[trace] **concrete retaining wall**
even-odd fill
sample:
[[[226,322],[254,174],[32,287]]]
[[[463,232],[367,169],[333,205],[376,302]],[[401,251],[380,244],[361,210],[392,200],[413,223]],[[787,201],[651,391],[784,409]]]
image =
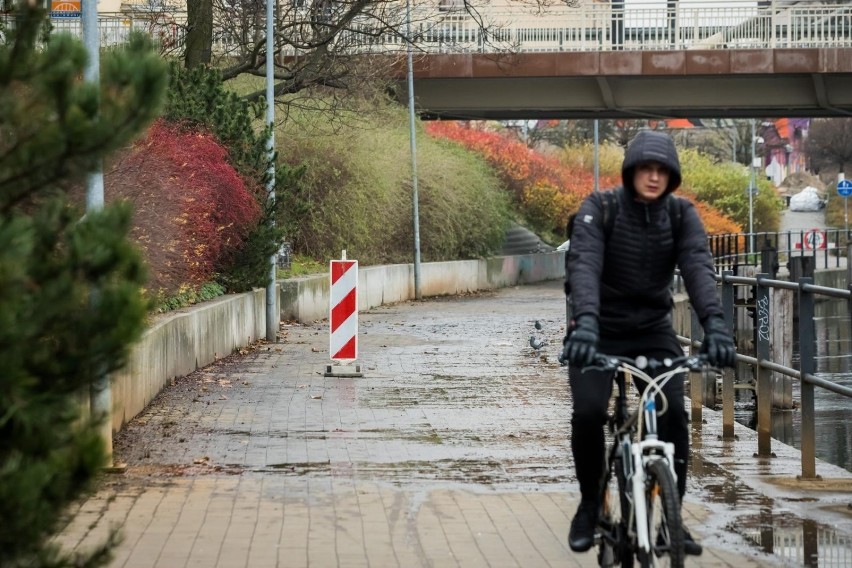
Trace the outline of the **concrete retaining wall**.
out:
[[[127,366],[112,377],[112,426],[114,431],[118,430],[146,406],[172,378],[188,374],[265,335],[265,290],[260,289],[252,292],[228,296],[158,318],[134,347]]]
[[[563,252],[553,252],[525,255],[505,256],[479,260],[425,263],[421,264],[421,290],[424,297],[449,295],[562,278],[564,274]],[[359,269],[358,297],[358,309],[365,310],[384,304],[415,299],[413,264],[363,267]],[[330,287],[328,274],[287,280],[281,283],[280,306],[282,319],[304,322],[329,318]]]
[[[112,429],[117,431],[144,408],[172,378],[186,375],[266,335],[265,290],[260,289],[249,293],[228,296],[158,318],[133,349],[127,367],[112,377]],[[484,260],[426,263],[421,264],[421,288],[424,296],[450,295],[479,290],[563,278],[563,252],[493,258]],[[364,310],[384,304],[414,299],[413,264],[364,267],[359,272],[359,309]],[[281,319],[312,321],[327,318],[329,309],[329,275],[322,275],[279,282]]]
[[[814,274],[814,283],[817,285],[833,288],[846,289],[852,282],[848,282],[847,268],[834,268],[824,269],[818,268]]]

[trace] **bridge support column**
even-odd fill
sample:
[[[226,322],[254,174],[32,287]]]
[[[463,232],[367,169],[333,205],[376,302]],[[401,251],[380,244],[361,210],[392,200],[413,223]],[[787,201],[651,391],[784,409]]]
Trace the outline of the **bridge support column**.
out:
[[[771,307],[770,338],[770,356],[771,360],[787,367],[792,367],[793,351],[793,290],[774,288],[770,290]],[[772,409],[793,410],[792,378],[777,372],[772,372]]]
[[[804,277],[813,278],[815,267],[814,258],[811,256],[791,256],[789,260],[790,280],[791,282],[795,282]]]
[[[758,456],[765,457],[771,456],[771,419],[772,397],[772,372],[762,367],[761,362],[770,360],[770,335],[771,305],[769,289],[761,284],[761,280],[767,278],[767,274],[758,274],[755,298],[755,328],[757,365],[755,370],[757,386],[757,410]]]

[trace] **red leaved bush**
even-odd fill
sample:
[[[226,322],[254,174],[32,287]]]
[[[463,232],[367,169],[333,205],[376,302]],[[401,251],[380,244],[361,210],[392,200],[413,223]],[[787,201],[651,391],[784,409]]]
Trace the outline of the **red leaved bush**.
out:
[[[568,215],[576,211],[582,198],[593,190],[594,181],[592,172],[572,169],[555,159],[543,155],[529,148],[521,142],[507,138],[499,133],[471,128],[462,122],[430,122],[426,127],[427,132],[436,137],[449,139],[458,142],[468,149],[480,153],[495,170],[508,189],[512,192],[516,203],[528,220],[541,228],[561,233]],[[600,183],[605,187],[617,185],[618,180],[603,175]]]
[[[104,178],[108,198],[126,198],[134,204],[134,224],[131,235],[143,249],[150,271],[149,289],[155,294],[173,294],[183,285],[197,285],[209,280],[238,253],[245,237],[262,215],[255,192],[227,161],[228,151],[209,133],[190,130],[159,120],[150,129],[145,137],[136,142],[128,152],[123,153]]]

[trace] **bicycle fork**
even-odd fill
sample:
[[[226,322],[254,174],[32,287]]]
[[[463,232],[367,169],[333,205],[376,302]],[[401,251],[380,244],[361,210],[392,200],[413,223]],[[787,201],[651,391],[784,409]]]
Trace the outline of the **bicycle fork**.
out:
[[[646,434],[640,442],[631,444],[632,471],[630,477],[631,488],[633,497],[633,517],[638,548],[650,553],[652,549],[652,537],[649,533],[647,504],[651,501],[646,493],[646,467],[652,460],[665,459],[675,481],[677,477],[674,471],[674,444],[659,440],[656,433],[656,412],[654,399],[645,400],[645,411]]]

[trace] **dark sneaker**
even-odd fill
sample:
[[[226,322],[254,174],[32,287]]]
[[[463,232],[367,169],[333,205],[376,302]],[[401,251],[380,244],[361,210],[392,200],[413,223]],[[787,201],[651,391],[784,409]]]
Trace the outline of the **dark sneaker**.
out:
[[[702,554],[703,550],[702,545],[696,542],[693,538],[688,530],[683,526],[684,540],[684,551],[686,555],[699,556]]]
[[[594,542],[595,529],[597,520],[598,506],[596,502],[583,500],[580,504],[571,524],[568,539],[569,546],[573,552],[584,552],[589,550],[593,546]]]

